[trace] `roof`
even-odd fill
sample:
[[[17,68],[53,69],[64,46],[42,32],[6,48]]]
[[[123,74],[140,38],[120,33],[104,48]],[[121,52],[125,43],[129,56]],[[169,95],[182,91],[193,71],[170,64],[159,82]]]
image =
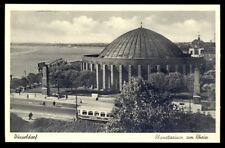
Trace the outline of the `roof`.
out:
[[[140,27],[140,28],[135,29],[128,32],[120,36],[112,42],[99,54],[99,58],[112,58],[133,59],[146,59],[156,58],[177,57],[182,57],[183,55],[182,51],[173,43],[168,39],[161,35],[151,30],[144,28]]]

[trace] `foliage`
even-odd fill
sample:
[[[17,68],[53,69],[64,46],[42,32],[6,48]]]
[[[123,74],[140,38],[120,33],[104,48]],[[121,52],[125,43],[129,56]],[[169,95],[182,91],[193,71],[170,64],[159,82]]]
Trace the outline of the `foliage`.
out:
[[[13,78],[10,84],[10,87],[16,89],[14,88],[19,88],[17,87],[21,86],[21,79],[17,78]]]
[[[177,72],[173,73],[169,73],[171,74],[165,76],[165,77],[167,84],[166,86],[168,91],[173,92],[177,92],[183,90],[184,90],[185,85],[184,84],[184,80],[183,75]]]
[[[202,90],[206,92],[207,94],[208,100],[213,101],[215,101],[215,84],[213,83],[209,84],[204,84],[202,88]]]
[[[27,77],[26,77],[28,81],[29,85],[36,83],[40,83],[41,81],[42,76],[41,73],[33,74],[35,73],[29,73]]]
[[[184,83],[186,87],[186,89],[189,91],[187,92],[193,93],[194,89],[194,74],[191,74],[184,76]]]
[[[172,105],[171,101],[171,97],[169,93],[163,93],[156,91],[152,86],[140,79],[132,78],[130,84],[125,84],[121,93],[115,102],[115,106],[112,112],[114,118],[107,123],[103,130],[103,131],[108,132],[185,132],[183,131],[190,132],[213,132],[215,125],[215,121],[211,117],[203,115],[197,114],[187,114],[180,111],[174,110],[175,105]]]
[[[33,74],[35,73],[30,73],[25,77],[20,78],[22,79],[17,78],[13,78],[10,84],[11,88],[15,88],[14,89],[19,87],[20,86],[27,87],[25,86],[31,85],[35,83],[39,84],[41,81],[42,75],[41,73]]]
[[[78,81],[80,81],[80,86],[89,87],[90,87],[94,84],[96,83],[96,79],[95,72],[91,71],[81,71],[79,77],[78,76]]]
[[[204,71],[215,70],[215,58],[211,61],[206,60],[204,66]]]
[[[153,73],[149,75],[149,78],[148,83],[153,87],[155,91],[162,92],[168,91],[171,92],[178,92],[182,90],[184,90],[185,87],[183,75],[177,72],[173,73],[171,73],[167,75],[166,75],[163,73]]]
[[[200,83],[201,81],[201,85],[212,83],[215,83],[215,79],[214,76],[210,75],[203,75],[201,78]]]
[[[83,87],[89,87],[96,83],[95,76],[95,72],[91,71],[78,71],[71,69],[67,69],[69,70],[56,70],[56,71],[51,73],[50,76],[50,80],[51,84],[61,87],[68,88],[72,88]]]

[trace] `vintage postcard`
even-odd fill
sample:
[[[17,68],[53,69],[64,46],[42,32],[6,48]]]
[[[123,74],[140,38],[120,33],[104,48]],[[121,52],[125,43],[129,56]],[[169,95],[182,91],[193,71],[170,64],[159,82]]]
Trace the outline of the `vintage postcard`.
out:
[[[185,142],[192,143],[220,143],[220,5],[55,5],[7,4],[5,8],[5,113],[5,132],[6,142],[158,142],[169,143],[176,142],[181,143]]]

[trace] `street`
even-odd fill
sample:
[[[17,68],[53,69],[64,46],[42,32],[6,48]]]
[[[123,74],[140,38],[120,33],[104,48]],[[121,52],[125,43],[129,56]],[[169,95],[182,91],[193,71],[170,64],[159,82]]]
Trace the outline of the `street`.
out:
[[[32,120],[28,120],[28,115],[31,111],[33,115],[33,119],[42,118],[50,118],[54,119],[70,121],[74,120],[76,108],[75,107],[75,96],[69,96],[68,99],[59,99],[52,97],[45,97],[44,95],[40,94],[25,93],[21,94],[13,93],[12,95],[11,93],[10,111],[16,114],[21,117],[25,120],[30,121],[34,121]],[[85,110],[102,111],[107,112],[111,112],[111,111],[113,107],[113,103],[114,98],[100,98],[98,102],[94,99],[90,97],[84,96],[78,96],[78,109]],[[54,107],[53,102],[55,102],[55,106]],[[82,104],[80,101],[82,98]],[[29,94],[29,98],[27,97]],[[43,104],[44,101],[44,106]]]

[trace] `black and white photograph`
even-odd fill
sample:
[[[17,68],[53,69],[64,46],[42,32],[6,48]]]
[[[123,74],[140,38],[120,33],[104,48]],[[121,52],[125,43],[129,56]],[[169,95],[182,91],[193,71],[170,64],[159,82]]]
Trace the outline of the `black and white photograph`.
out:
[[[220,142],[220,24],[220,5],[76,5],[44,5],[6,4],[5,29],[5,64],[5,109],[6,141],[13,142],[36,142],[40,141],[49,142],[78,142],[82,141],[89,142],[210,142]]]

